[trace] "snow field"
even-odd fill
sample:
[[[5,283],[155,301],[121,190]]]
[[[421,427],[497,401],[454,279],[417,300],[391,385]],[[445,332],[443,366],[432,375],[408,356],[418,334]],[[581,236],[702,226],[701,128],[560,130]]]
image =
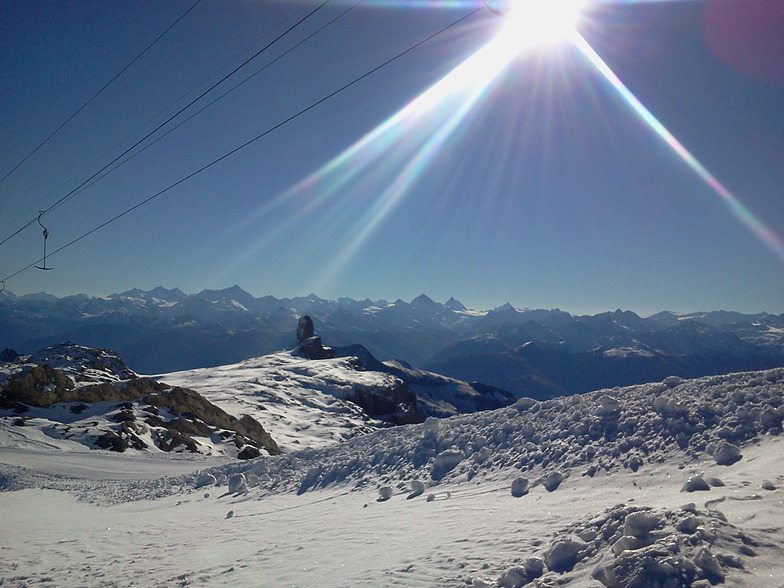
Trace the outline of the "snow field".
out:
[[[104,506],[80,502],[64,491],[30,489],[0,494],[0,508],[14,539],[3,544],[0,576],[8,586],[32,585],[46,580],[56,586],[264,586],[287,587],[404,586],[461,586],[495,581],[509,568],[522,565],[530,557],[543,557],[553,538],[578,522],[599,519],[604,511],[618,504],[676,510],[688,502],[695,502],[702,512],[709,501],[725,499],[711,506],[721,509],[730,524],[770,539],[780,539],[784,517],[781,491],[760,491],[763,478],[784,485],[784,472],[776,458],[784,448],[781,438],[771,437],[746,450],[746,458],[727,469],[704,460],[681,470],[676,460],[636,472],[627,471],[593,477],[571,476],[552,493],[539,486],[520,498],[511,496],[509,481],[450,483],[428,488],[422,496],[407,500],[408,492],[395,492],[388,501],[378,502],[375,487],[352,491],[338,487],[303,494],[283,493],[258,498],[225,493],[226,487],[201,488],[198,492]],[[755,547],[756,557],[744,557],[746,569],[727,574],[726,586],[781,586],[784,578],[780,563],[781,546]],[[697,495],[679,492],[685,477],[704,470],[708,476],[721,476],[726,485]],[[598,586],[590,577],[595,561],[574,567],[569,586]],[[733,500],[758,494],[759,500]]]
[[[726,586],[783,586],[784,480],[781,428],[784,369],[683,381],[674,377],[664,382],[539,402],[523,399],[514,407],[382,430],[327,447],[208,468],[209,460],[187,463],[191,473],[153,479],[143,475],[128,481],[99,476],[101,452],[59,454],[64,465],[70,461],[78,471],[96,471],[91,480],[55,476],[50,463],[38,464],[40,474],[12,465],[0,466],[0,480],[8,491],[0,494],[4,527],[0,575],[5,586],[23,586],[44,582],[60,586],[390,586],[521,586],[533,579],[539,588],[563,584],[586,588],[623,578],[619,586],[646,586],[709,586],[719,575]],[[735,447],[742,458],[719,466],[722,444]],[[530,559],[548,562],[540,577],[526,576]],[[705,490],[682,492],[689,478],[705,480]],[[73,495],[99,504],[77,503]],[[650,530],[640,519],[654,520]]]

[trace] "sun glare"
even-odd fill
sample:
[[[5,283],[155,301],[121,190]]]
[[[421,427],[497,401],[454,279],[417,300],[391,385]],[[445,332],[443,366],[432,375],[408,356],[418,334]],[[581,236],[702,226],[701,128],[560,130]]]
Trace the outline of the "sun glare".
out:
[[[510,46],[518,52],[531,47],[548,47],[561,44],[572,39],[586,0],[507,0],[493,2],[487,5],[494,12],[504,17],[506,22],[501,34],[505,37]]]

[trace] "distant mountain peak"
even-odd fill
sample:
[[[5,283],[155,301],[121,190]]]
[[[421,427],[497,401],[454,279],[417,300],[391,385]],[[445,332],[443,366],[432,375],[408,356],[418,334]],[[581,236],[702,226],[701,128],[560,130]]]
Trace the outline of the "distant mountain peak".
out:
[[[233,286],[219,290],[205,289],[196,294],[195,297],[201,298],[212,301],[229,298],[237,300],[244,299],[244,300],[253,299],[252,295],[245,291],[240,286],[235,284]]]
[[[415,298],[411,302],[411,306],[417,308],[423,308],[439,306],[438,303],[434,302],[433,300],[423,293]]]
[[[144,299],[146,294],[145,291],[138,288],[133,288],[133,289],[120,293],[115,293],[108,296],[109,299],[116,298],[135,298]]]
[[[20,296],[19,299],[27,301],[44,302],[52,302],[58,300],[57,297],[44,292],[37,293],[33,293]]]
[[[450,297],[448,301],[443,305],[453,311],[464,311],[468,309],[460,302],[453,297]]]
[[[180,301],[185,299],[188,296],[178,288],[168,289],[161,286],[154,287],[154,289],[147,293],[148,297],[166,300],[172,302]]]

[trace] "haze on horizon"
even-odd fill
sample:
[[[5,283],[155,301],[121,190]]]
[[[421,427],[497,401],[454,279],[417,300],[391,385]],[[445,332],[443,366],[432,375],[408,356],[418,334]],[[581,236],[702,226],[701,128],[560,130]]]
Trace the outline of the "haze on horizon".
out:
[[[619,308],[636,312],[719,310],[784,313],[784,267],[775,247],[784,231],[784,165],[784,57],[780,52],[784,6],[775,0],[686,2],[610,3],[589,7],[578,30],[622,83],[737,202],[722,197],[602,75],[587,57],[572,45],[523,52],[477,86],[477,70],[453,84],[432,106],[423,97],[495,38],[504,20],[484,9],[198,175],[49,259],[53,272],[29,269],[4,283],[10,292],[105,295],[135,288],[176,287],[190,293],[238,284],[255,296],[295,297],[313,292],[323,298],[410,300],[422,293],[442,303],[452,296],[471,308],[490,309],[508,302],[518,307],[562,309],[573,314],[591,314]],[[4,176],[180,16],[180,21],[58,133],[0,183],[0,241],[54,203],[316,6],[264,1],[231,5],[213,1],[178,1],[123,6],[38,0],[4,6],[0,13],[0,57],[8,90],[0,98],[0,177]],[[288,55],[44,217],[51,252],[299,112],[482,5],[375,2],[356,6],[327,4],[231,79],[232,85],[292,48]],[[35,223],[0,246],[0,279],[37,260],[42,248],[41,228]],[[770,232],[749,230],[759,218]],[[294,49],[295,44],[325,25],[324,29]]]

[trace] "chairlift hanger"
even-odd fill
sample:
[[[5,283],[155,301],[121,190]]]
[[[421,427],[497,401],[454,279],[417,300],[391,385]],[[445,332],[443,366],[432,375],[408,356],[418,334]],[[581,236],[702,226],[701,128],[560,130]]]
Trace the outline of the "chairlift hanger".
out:
[[[36,265],[35,267],[40,270],[49,271],[55,268],[46,266],[47,248],[48,231],[46,227],[41,223],[41,217],[44,213],[44,211],[40,211],[37,220],[38,224],[43,228],[43,237],[44,241],[43,246],[43,266]]]

